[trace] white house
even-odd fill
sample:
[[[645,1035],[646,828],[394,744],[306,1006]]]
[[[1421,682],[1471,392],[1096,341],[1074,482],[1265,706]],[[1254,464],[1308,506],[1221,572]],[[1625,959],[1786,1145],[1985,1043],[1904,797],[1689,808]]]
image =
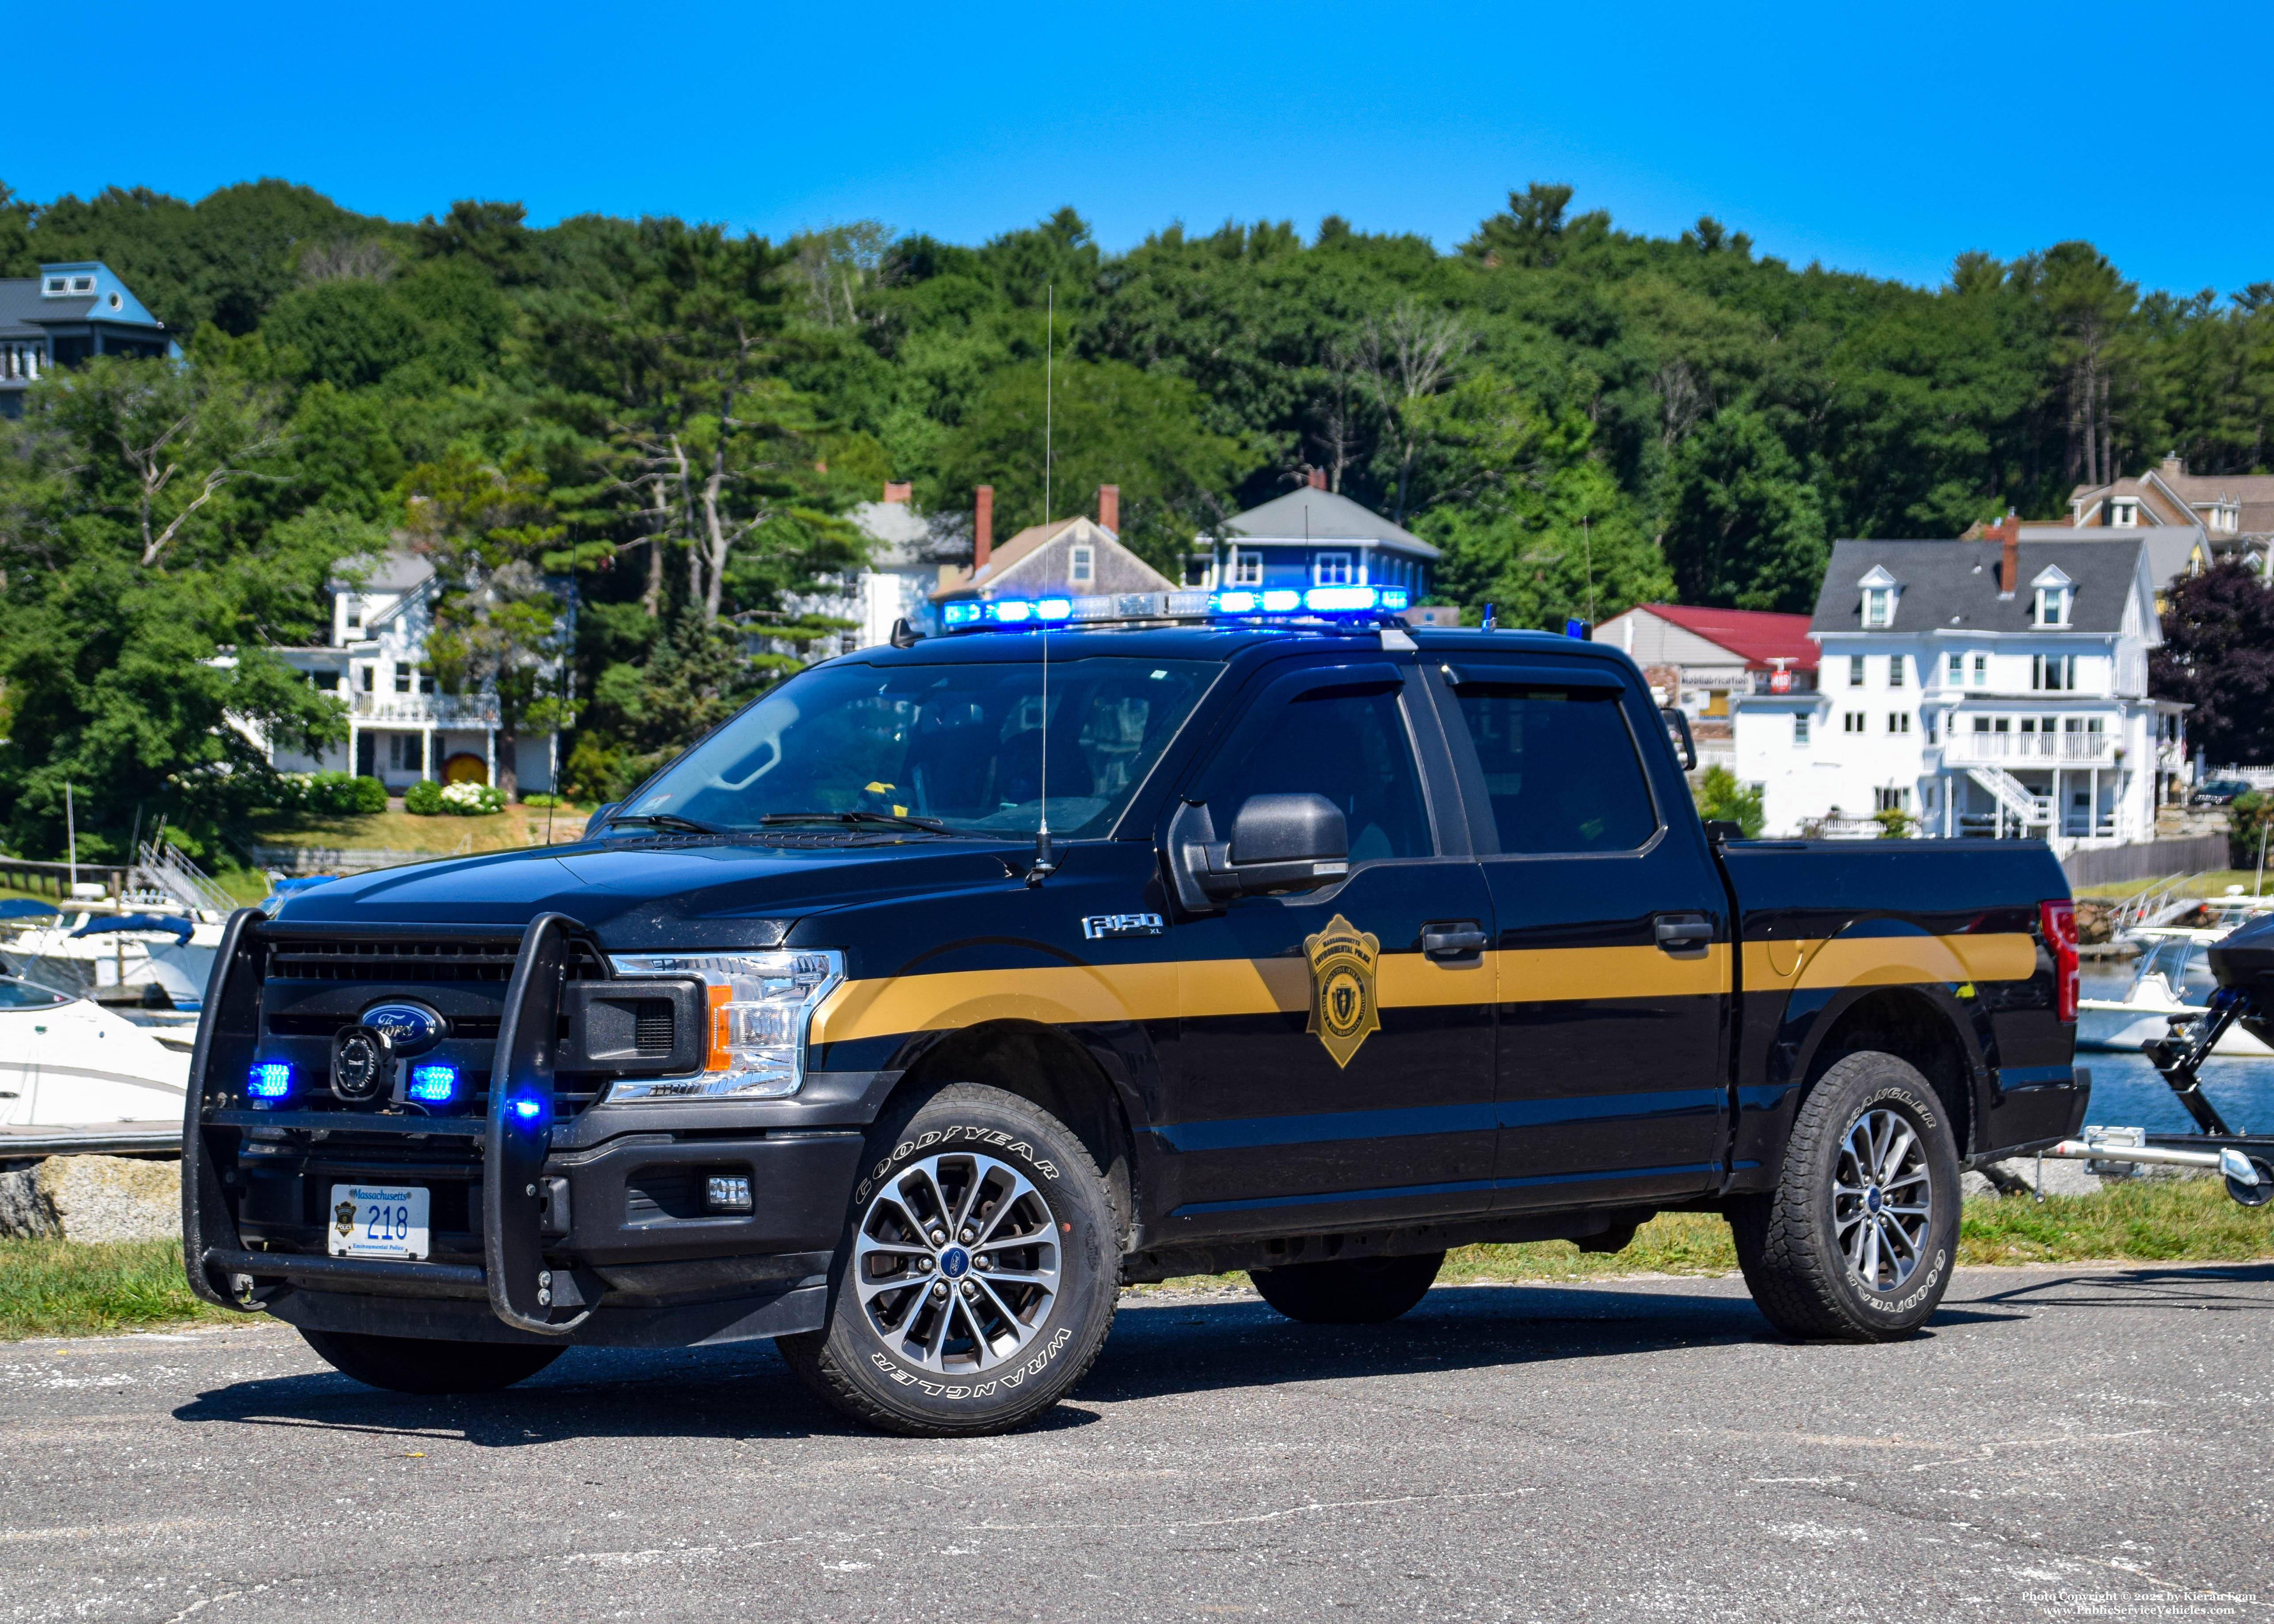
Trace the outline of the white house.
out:
[[[333,582],[332,633],[327,643],[271,650],[321,690],[336,694],[346,703],[350,737],[315,757],[272,745],[270,761],[282,771],[345,771],[381,778],[395,793],[422,778],[493,783],[498,772],[497,705],[493,696],[441,694],[425,655],[437,583],[431,565],[408,552],[391,550]],[[516,740],[516,764],[522,791],[552,790],[558,764],[557,733],[523,731]]]
[[[871,541],[870,555],[864,568],[854,578],[841,617],[858,620],[858,628],[844,640],[847,650],[887,643],[896,620],[907,619],[917,629],[930,629],[933,617],[928,596],[940,583],[941,570],[934,560],[929,524],[911,506],[912,487],[907,483],[886,483],[882,501],[859,504],[848,515]]]
[[[2152,575],[2142,543],[2026,541],[2010,521],[1996,542],[1842,540],[1836,545],[1808,634],[1822,650],[1817,692],[1743,695],[1732,702],[1738,777],[1763,787],[1768,833],[1879,831],[1864,820],[1886,809],[1908,813],[1924,836],[2041,836],[2067,846],[2150,839],[2159,793],[2183,770],[2182,705],[2148,697],[2148,652],[2160,643]]]

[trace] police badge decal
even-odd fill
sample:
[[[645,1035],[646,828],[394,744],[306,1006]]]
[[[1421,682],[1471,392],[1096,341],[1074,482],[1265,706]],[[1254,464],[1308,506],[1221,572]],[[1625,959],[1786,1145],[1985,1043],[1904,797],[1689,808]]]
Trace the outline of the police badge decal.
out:
[[[1314,985],[1313,1008],[1306,1031],[1316,1034],[1339,1067],[1345,1067],[1369,1034],[1379,1029],[1374,970],[1381,949],[1376,936],[1359,931],[1337,913],[1322,931],[1304,939]]]

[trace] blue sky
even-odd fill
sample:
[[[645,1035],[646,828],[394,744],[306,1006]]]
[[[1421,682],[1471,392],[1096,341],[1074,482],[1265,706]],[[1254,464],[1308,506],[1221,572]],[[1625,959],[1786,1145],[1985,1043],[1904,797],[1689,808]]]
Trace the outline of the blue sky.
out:
[[[259,9],[124,0],[72,59],[41,64],[44,88],[0,145],[0,179],[32,199],[139,183],[192,199],[229,182],[271,174],[311,184],[357,210],[416,218],[463,196],[520,199],[540,224],[578,212],[680,214],[770,233],[862,218],[972,242],[1073,204],[1112,249],[1167,224],[1289,218],[1307,233],[1329,212],[1368,230],[1419,232],[1449,248],[1526,180],[1562,180],[1626,229],[1671,234],[1708,212],[1776,256],[1935,284],[1965,249],[2008,257],[2070,237],[2090,237],[2145,288],[2225,292],[2274,276],[2274,181],[2248,109],[2274,34],[2267,4],[1787,6],[1156,4],[1143,7],[742,4],[445,6],[425,0]]]

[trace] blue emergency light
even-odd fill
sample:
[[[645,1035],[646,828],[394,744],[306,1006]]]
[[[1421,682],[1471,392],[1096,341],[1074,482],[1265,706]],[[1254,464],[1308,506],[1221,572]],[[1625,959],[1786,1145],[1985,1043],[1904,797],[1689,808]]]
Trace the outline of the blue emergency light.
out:
[[[255,1064],[251,1069],[248,1079],[247,1094],[255,1101],[268,1102],[281,1100],[290,1094],[293,1069],[289,1063],[273,1061]]]
[[[1411,590],[1403,586],[1325,586],[1300,591],[1290,589],[1201,590],[960,601],[943,605],[941,620],[950,632],[1149,620],[1238,620],[1292,616],[1369,620],[1404,612],[1411,603]]]
[[[410,1068],[408,1094],[410,1100],[426,1104],[448,1103],[456,1097],[460,1076],[457,1066],[448,1063],[433,1062],[416,1064]]]

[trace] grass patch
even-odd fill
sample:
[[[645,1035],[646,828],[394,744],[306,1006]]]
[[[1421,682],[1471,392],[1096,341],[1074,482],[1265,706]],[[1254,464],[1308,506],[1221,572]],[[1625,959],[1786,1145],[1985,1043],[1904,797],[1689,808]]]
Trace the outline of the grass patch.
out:
[[[2220,1181],[2206,1178],[2135,1180],[2116,1184],[2089,1196],[2050,1197],[2041,1203],[2026,1197],[1969,1198],[1962,1214],[1959,1260],[1962,1266],[2061,1263],[2102,1260],[2231,1262],[2274,1258],[2274,1208],[2245,1208],[2229,1199]],[[1617,1253],[1585,1253],[1569,1241],[1468,1246],[1449,1253],[1438,1280],[1443,1283],[1590,1279],[1635,1274],[1708,1275],[1733,1274],[1738,1267],[1729,1225],[1716,1214],[1664,1213],[1639,1229],[1630,1245]],[[1243,1273],[1172,1280],[1149,1290],[1246,1285]]]
[[[2049,1264],[2090,1261],[2237,1262],[2274,1258],[2274,1208],[2247,1209],[2228,1199],[2219,1181],[2205,1178],[2130,1180],[2084,1197],[1969,1199],[1962,1213],[1959,1262],[1968,1266]],[[0,1238],[0,1340],[109,1334],[234,1317],[200,1303],[187,1289],[178,1241],[90,1244]],[[1449,1253],[1439,1279],[1443,1283],[1585,1280],[1631,1274],[1721,1275],[1738,1267],[1728,1223],[1714,1214],[1665,1214],[1641,1228],[1628,1248],[1612,1254],[1585,1253],[1567,1241],[1469,1246]],[[1186,1277],[1140,1291],[1246,1286],[1244,1273]]]
[[[2240,885],[2246,893],[2251,892],[2258,878],[2255,868],[2212,871],[2195,877],[2187,891],[2199,897],[2214,897],[2223,894],[2228,885]],[[2150,888],[2168,883],[2170,876],[2156,879],[2124,881],[2077,888],[2074,894],[2080,898],[2117,900],[2135,896]],[[2274,876],[2270,876],[2270,888],[2274,888]]]
[[[486,817],[414,816],[392,805],[384,813],[341,816],[268,814],[249,821],[245,838],[254,844],[348,849],[388,850],[433,857],[502,851],[546,844],[548,810],[553,844],[565,844],[580,835],[588,808],[526,807],[516,803]]]
[[[193,1320],[231,1318],[193,1297],[185,1281],[180,1242],[172,1240],[90,1244],[53,1240],[0,1238],[0,1340],[108,1334],[160,1327]]]

